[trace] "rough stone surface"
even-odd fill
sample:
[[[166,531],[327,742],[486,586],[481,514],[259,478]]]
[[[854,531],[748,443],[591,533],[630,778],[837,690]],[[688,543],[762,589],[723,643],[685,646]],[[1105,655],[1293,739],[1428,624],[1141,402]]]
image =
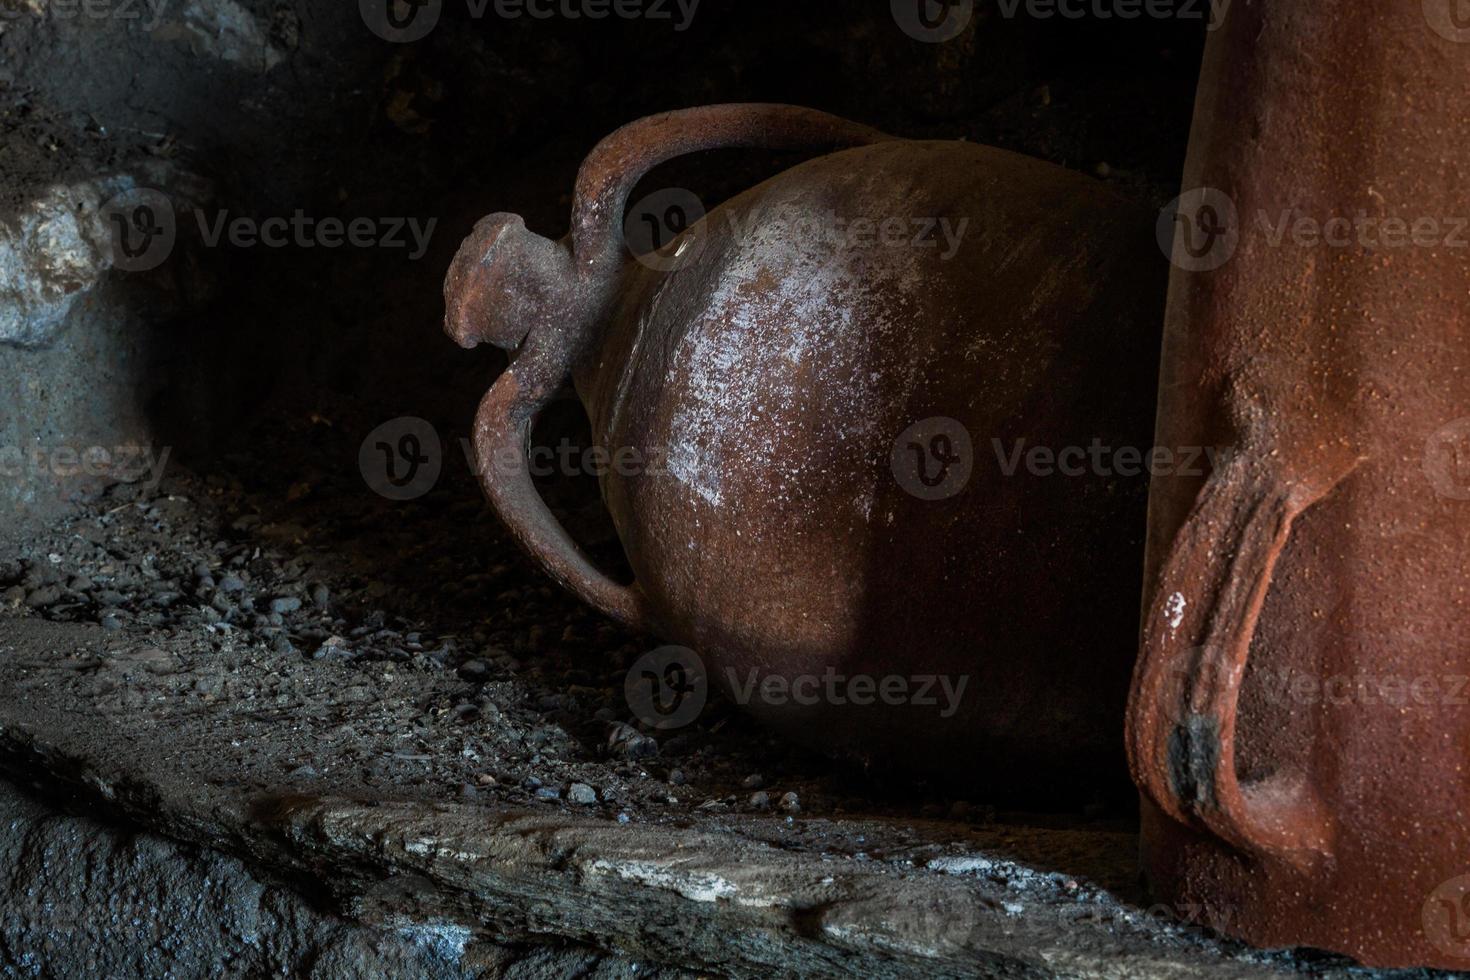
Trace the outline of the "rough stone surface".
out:
[[[95,286],[112,264],[98,210],[110,194],[110,189],[96,182],[49,187],[5,222],[0,222],[0,344],[37,347],[50,341],[75,303]]]
[[[464,927],[428,922],[363,926],[318,908],[293,889],[258,879],[240,859],[63,812],[0,782],[0,977],[111,978],[293,976],[322,980],[356,980],[368,977],[420,977],[426,980],[467,980],[478,977],[595,975],[609,977],[673,976],[670,972],[572,947],[505,947],[479,941]]]
[[[244,694],[213,701],[182,693],[199,685],[191,658],[153,647],[118,646],[98,628],[11,620],[0,644],[0,769],[177,840],[236,854],[253,873],[308,884],[340,914],[361,925],[419,937],[438,950],[473,940],[505,945],[573,943],[626,957],[731,975],[888,976],[1266,977],[1308,971],[1317,976],[1348,976],[1344,961],[1247,951],[1133,903],[1131,834],[1004,824],[965,826],[926,820],[774,817],[707,812],[690,821],[642,812],[636,822],[576,815],[577,805],[557,802],[535,807],[436,799],[410,776],[377,785],[372,797],[336,795],[341,789],[361,791],[352,746],[325,740],[311,755],[312,776],[270,776],[290,763],[261,753],[297,715],[281,716]],[[324,676],[301,715],[347,725],[369,708]],[[190,902],[202,886],[198,876],[172,882]],[[418,697],[433,701],[432,678],[407,677],[409,688],[428,682]],[[18,955],[36,952],[26,939]]]

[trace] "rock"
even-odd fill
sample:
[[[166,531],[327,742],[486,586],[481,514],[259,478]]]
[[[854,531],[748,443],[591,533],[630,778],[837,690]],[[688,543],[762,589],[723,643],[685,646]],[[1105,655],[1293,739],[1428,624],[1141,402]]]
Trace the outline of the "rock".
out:
[[[658,743],[654,739],[623,723],[616,723],[610,726],[607,744],[611,754],[628,761],[634,761],[655,756],[659,753]]]
[[[234,593],[243,592],[246,587],[245,582],[239,576],[232,574],[226,574],[219,582],[219,591],[226,593]]]
[[[121,629],[123,624],[118,617],[112,614],[107,614],[102,616],[99,622],[103,629],[109,631],[116,631]]]
[[[749,803],[752,807],[763,809],[769,807],[770,803],[769,794],[764,791],[757,791],[750,796]]]
[[[786,792],[780,798],[779,806],[784,812],[791,813],[799,812],[800,808],[799,795],[795,792]]]
[[[569,787],[567,796],[571,802],[584,805],[596,804],[598,797],[594,788],[584,783],[576,782]]]
[[[765,781],[763,775],[755,773],[746,777],[742,782],[742,788],[752,790],[759,789],[763,786]]]
[[[534,796],[539,799],[546,800],[559,800],[561,795],[559,790],[553,787],[545,786],[540,786],[534,792]]]
[[[271,600],[270,605],[270,611],[275,614],[283,615],[299,611],[303,604],[300,598],[292,596],[282,596]]]
[[[55,604],[60,601],[64,594],[61,588],[53,585],[41,587],[30,592],[25,598],[25,605],[34,609],[44,608]]]
[[[488,680],[492,673],[489,664],[482,660],[476,659],[466,660],[456,671],[460,678],[473,683],[479,683]]]
[[[309,975],[316,980],[345,980],[362,977],[422,977],[431,980],[469,980],[491,974],[476,964],[493,961],[496,976],[644,976],[636,965],[570,947],[547,950],[497,948],[451,926],[405,924],[396,930],[343,921],[266,876],[258,876],[237,858],[128,828],[118,829],[92,819],[66,815],[0,784],[0,854],[5,856],[6,873],[0,885],[0,973],[30,976],[141,978],[167,975],[204,977],[226,973],[233,976]]]
[[[41,347],[52,341],[75,304],[102,282],[113,263],[113,251],[102,213],[103,204],[122,188],[115,180],[108,182],[86,182],[51,187],[28,202],[0,226],[0,342],[23,347]]]

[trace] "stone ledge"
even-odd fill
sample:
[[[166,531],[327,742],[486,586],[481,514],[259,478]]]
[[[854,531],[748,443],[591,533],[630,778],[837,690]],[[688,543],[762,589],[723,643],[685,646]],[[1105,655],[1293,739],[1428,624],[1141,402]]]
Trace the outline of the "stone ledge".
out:
[[[583,817],[566,811],[416,799],[410,787],[383,789],[380,802],[331,794],[262,790],[249,771],[231,771],[230,744],[240,742],[242,718],[253,718],[263,743],[280,720],[259,711],[219,726],[181,712],[160,726],[169,705],[102,716],[73,679],[95,661],[99,630],[27,621],[0,642],[0,763],[13,777],[68,790],[85,803],[178,840],[227,850],[264,874],[286,876],[330,895],[347,918],[375,927],[446,927],[495,944],[575,943],[631,957],[731,975],[884,976],[1262,977],[1294,974],[1308,968],[1286,954],[1257,954],[1152,916],[1099,884],[1118,878],[1118,855],[1132,850],[1130,835],[998,825],[971,829],[942,822],[713,816],[705,820],[631,823]],[[215,758],[219,779],[204,779],[187,759]],[[1318,960],[1311,968],[1315,976],[1348,975]],[[319,697],[333,700],[333,679],[323,673]],[[1065,856],[1066,871],[1028,859]],[[338,702],[335,713],[366,709]]]

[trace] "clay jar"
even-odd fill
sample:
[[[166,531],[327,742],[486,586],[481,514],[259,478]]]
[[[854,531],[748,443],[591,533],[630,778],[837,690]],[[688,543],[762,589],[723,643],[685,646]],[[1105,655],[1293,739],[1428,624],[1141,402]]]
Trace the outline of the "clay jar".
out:
[[[1470,192],[1461,161],[1470,140],[1470,34],[1444,3],[1347,5],[1303,1],[1235,6],[1208,44],[1186,173],[1166,328],[1158,440],[1161,446],[1215,446],[1221,463],[1207,480],[1163,475],[1154,484],[1150,521],[1148,607],[1127,732],[1132,766],[1144,796],[1143,864],[1158,899],[1225,933],[1265,946],[1312,946],[1347,953],[1375,966],[1470,968],[1470,649],[1470,299],[1464,236]]]
[[[520,542],[561,583],[610,616],[696,650],[714,684],[792,739],[871,764],[947,779],[964,796],[1038,802],[1083,799],[1122,780],[1121,717],[1134,646],[1146,481],[1140,460],[1150,435],[1166,262],[1153,237],[1153,220],[1090,178],[1038,161],[967,142],[903,141],[810,109],[736,104],[677,112],[628,125],[593,151],[579,175],[570,237],[558,243],[529,234],[514,215],[486,217],[464,244],[447,281],[448,332],[466,347],[485,340],[518,351],[481,406],[475,440],[487,496]],[[608,458],[640,461],[637,473],[609,466],[600,486],[637,581],[619,585],[588,563],[536,495],[523,460],[531,421],[571,375]],[[677,154],[727,145],[830,151],[740,194],[685,231],[656,261],[635,261],[621,235],[629,191],[650,167]]]

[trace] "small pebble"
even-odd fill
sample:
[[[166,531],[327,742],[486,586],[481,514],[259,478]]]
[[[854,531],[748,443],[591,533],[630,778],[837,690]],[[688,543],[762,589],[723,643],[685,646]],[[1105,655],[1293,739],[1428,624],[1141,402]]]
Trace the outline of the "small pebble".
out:
[[[765,781],[763,775],[755,773],[746,777],[742,782],[742,788],[752,790],[759,789],[764,785]]]
[[[750,806],[762,809],[767,808],[770,804],[769,794],[764,791],[759,791],[752,794],[749,799]]]
[[[245,582],[238,576],[233,574],[229,574],[220,579],[218,587],[220,591],[226,593],[232,593],[244,591],[245,587]]]
[[[680,786],[686,784],[687,778],[682,769],[673,769],[668,773],[667,782],[673,786]]]
[[[32,608],[43,608],[57,603],[63,596],[62,590],[54,585],[49,585],[34,590],[25,596],[25,604]]]
[[[535,790],[534,796],[539,799],[552,800],[556,800],[560,799],[560,791],[554,787],[542,786]]]
[[[597,794],[594,788],[584,783],[572,783],[568,791],[568,797],[572,802],[584,805],[589,805],[597,802]]]
[[[488,680],[491,675],[491,668],[485,661],[476,659],[466,660],[458,669],[457,674],[462,679],[474,683],[478,683]]]
[[[799,795],[795,792],[785,792],[780,799],[779,806],[784,812],[791,813],[799,812],[800,808]]]
[[[273,613],[283,615],[296,612],[302,608],[302,602],[300,598],[292,596],[282,596],[271,600],[269,609]]]

